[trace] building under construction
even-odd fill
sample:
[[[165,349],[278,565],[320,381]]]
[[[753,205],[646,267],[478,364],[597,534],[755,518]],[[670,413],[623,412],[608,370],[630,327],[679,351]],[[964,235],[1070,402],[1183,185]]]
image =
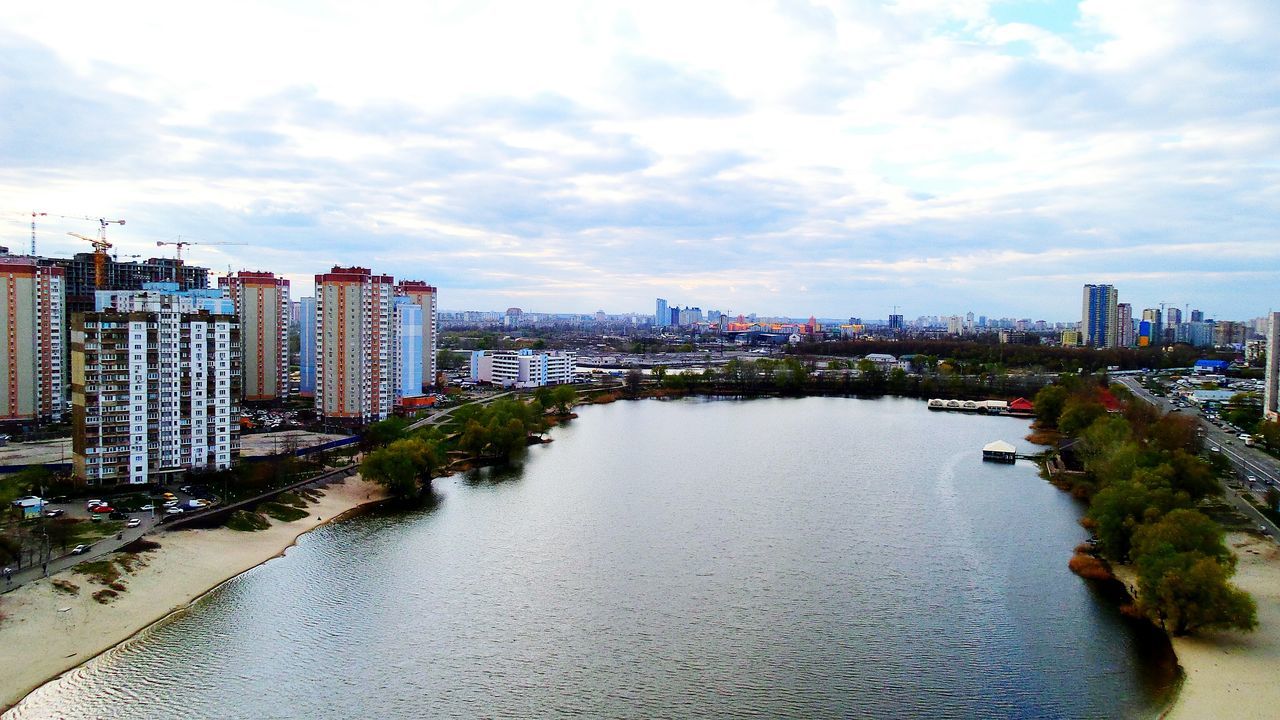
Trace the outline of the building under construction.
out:
[[[49,264],[64,268],[65,275],[67,314],[94,311],[94,294],[96,289],[121,291],[142,290],[143,283],[162,282],[173,282],[178,284],[180,290],[208,289],[208,268],[186,265],[181,259],[153,258],[140,262],[119,262],[110,256],[106,257],[103,287],[96,286],[96,253],[76,253],[71,259],[50,258],[41,260],[41,264]]]

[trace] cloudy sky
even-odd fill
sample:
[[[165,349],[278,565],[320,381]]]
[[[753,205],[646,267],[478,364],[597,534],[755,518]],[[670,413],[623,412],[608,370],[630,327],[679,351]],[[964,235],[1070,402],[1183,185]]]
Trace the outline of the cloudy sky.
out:
[[[1134,307],[1190,304],[1221,318],[1248,318],[1280,305],[1280,4],[1272,0],[1037,0],[701,2],[297,2],[33,2],[0,4],[0,245],[27,247],[31,211],[126,218],[108,233],[122,254],[156,255],[155,241],[182,237],[212,244],[188,248],[190,260],[210,266],[273,270],[293,277],[296,296],[311,292],[311,275],[335,264],[355,264],[440,286],[442,308],[652,312],[653,297],[737,313],[885,317],[896,304],[909,316],[944,312],[1078,320],[1082,282],[1111,282]],[[38,228],[41,253],[65,254],[88,247],[65,232],[92,234],[95,224],[49,217]]]

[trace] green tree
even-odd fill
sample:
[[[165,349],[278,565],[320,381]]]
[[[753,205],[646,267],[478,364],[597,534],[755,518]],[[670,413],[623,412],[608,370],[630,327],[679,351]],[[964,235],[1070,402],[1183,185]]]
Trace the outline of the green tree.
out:
[[[554,388],[551,395],[551,399],[553,404],[560,415],[567,415],[572,409],[578,398],[578,393],[571,385],[559,385]]]
[[[1216,559],[1197,552],[1175,552],[1166,550],[1141,557],[1138,562],[1139,576],[1138,609],[1167,631],[1177,636],[1190,634],[1202,629],[1222,628],[1249,631],[1257,627],[1256,605],[1251,596],[1227,582],[1233,570]]]
[[[1105,414],[1105,410],[1101,404],[1091,399],[1086,399],[1079,396],[1073,396],[1067,400],[1059,417],[1057,426],[1060,431],[1068,435],[1075,435],[1087,428],[1096,420]]]
[[[1132,554],[1138,558],[1161,553],[1180,553],[1197,552],[1232,567],[1236,561],[1223,541],[1223,530],[1211,519],[1195,509],[1174,509],[1163,515],[1158,521],[1142,525],[1135,530],[1132,537]]]
[[[385,447],[367,454],[361,465],[361,476],[385,486],[393,498],[402,499],[417,495],[420,490],[420,481],[429,480],[440,459],[436,444],[421,438],[415,437],[398,440]]]
[[[410,422],[404,418],[393,416],[381,421],[370,424],[365,429],[362,435],[362,443],[366,449],[371,449],[384,447],[403,437]]]
[[[1033,400],[1037,420],[1041,425],[1052,428],[1058,427],[1058,421],[1069,396],[1068,390],[1060,385],[1048,385],[1037,392]]]

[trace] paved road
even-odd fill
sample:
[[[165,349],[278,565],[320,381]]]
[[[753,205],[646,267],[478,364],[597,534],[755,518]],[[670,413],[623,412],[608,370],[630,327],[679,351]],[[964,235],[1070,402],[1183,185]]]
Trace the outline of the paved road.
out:
[[[122,530],[121,539],[111,536],[95,542],[87,552],[81,555],[68,554],[55,557],[48,563],[48,575],[52,575],[82,562],[97,559],[117,551],[124,546],[144,535],[156,525],[158,519],[148,512],[133,513],[129,517],[137,517],[142,520],[141,526],[135,528]],[[33,567],[25,567],[22,571],[13,573],[11,582],[6,583],[0,578],[0,592],[8,592],[26,583],[44,576],[44,569],[38,564]]]
[[[430,425],[436,424],[447,418],[452,412],[462,407],[475,404],[488,404],[500,398],[513,394],[514,391],[508,391],[494,395],[453,406],[423,418],[415,422],[408,426],[407,430],[415,430]]]
[[[1240,476],[1241,485],[1247,486],[1247,475],[1259,478],[1261,489],[1269,485],[1280,487],[1280,462],[1259,450],[1247,447],[1232,433],[1205,421],[1192,412],[1187,412],[1198,421],[1200,428],[1204,431],[1206,444],[1218,448],[1229,460]],[[1224,482],[1223,486],[1224,496],[1244,515],[1269,532],[1273,540],[1280,540],[1280,526],[1258,512],[1256,508],[1242,496],[1241,492],[1251,492],[1248,488],[1240,492]],[[1171,411],[1174,406],[1167,398],[1154,396],[1139,384],[1134,377],[1116,378],[1138,397],[1166,412]]]

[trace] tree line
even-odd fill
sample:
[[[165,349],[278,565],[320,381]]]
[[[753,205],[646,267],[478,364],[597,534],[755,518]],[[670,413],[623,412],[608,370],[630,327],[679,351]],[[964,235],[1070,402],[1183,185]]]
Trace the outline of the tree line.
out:
[[[1198,500],[1221,492],[1215,467],[1199,456],[1200,444],[1195,419],[1182,415],[1161,413],[1146,403],[1134,399],[1121,385],[1106,388],[1093,378],[1065,376],[1057,384],[1044,388],[1035,397],[1037,421],[1042,427],[1055,428],[1078,441],[1070,449],[1085,471],[1070,484],[1072,492],[1090,503],[1083,524],[1095,533],[1098,553],[1112,562],[1133,564],[1138,575],[1137,611],[1175,636],[1212,628],[1251,630],[1258,624],[1254,599],[1229,582],[1237,561],[1225,544],[1222,527],[1196,508]],[[1122,413],[1108,413],[1100,398],[1103,392],[1110,392],[1121,402]]]

